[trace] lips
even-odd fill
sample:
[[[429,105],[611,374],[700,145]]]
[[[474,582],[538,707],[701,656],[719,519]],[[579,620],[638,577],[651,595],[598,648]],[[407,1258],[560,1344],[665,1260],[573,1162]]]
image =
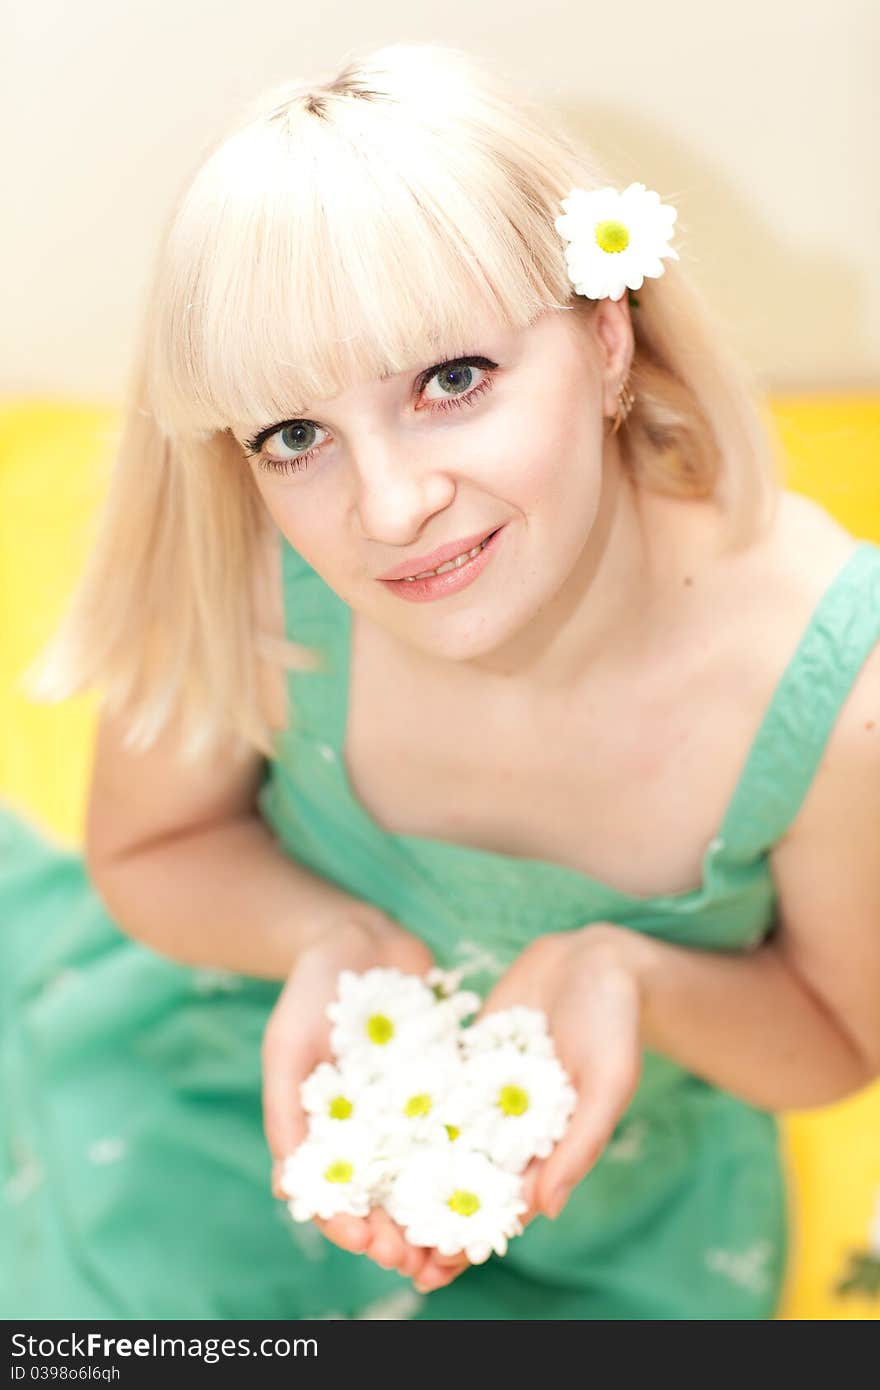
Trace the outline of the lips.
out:
[[[378,577],[383,580],[388,581],[407,579],[428,570],[435,570],[448,561],[453,560],[488,539],[497,528],[493,527],[465,537],[439,548],[434,551],[403,563]]]
[[[449,598],[475,583],[494,557],[508,529],[505,525],[490,533],[484,542],[474,547],[476,553],[459,564],[451,564],[440,572],[426,578],[415,577],[389,581],[380,581],[395,598],[413,603],[432,602]]]

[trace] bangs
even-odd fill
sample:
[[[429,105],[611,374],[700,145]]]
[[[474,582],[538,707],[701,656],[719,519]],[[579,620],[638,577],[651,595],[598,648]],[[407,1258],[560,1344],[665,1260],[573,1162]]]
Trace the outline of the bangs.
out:
[[[393,100],[349,100],[331,106],[332,120],[289,105],[238,132],[218,148],[196,176],[170,229],[160,261],[150,343],[149,396],[158,424],[167,435],[210,432],[244,421],[271,421],[306,413],[309,402],[335,396],[349,386],[473,350],[474,325],[489,318],[511,331],[526,326],[544,309],[565,307],[571,294],[561,246],[553,225],[555,189],[542,201],[535,187],[522,188],[522,169],[499,157],[486,131],[481,142],[461,117],[447,111],[422,122],[402,120]]]

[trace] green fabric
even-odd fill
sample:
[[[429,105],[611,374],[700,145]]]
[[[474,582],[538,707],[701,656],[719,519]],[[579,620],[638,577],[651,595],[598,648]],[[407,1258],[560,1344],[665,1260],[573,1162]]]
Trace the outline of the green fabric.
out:
[[[0,808],[0,1085],[0,1315],[7,1318],[311,1318],[344,1317],[622,1319],[773,1318],[789,1257],[789,1198],[776,1118],[714,1088],[656,1053],[646,1053],[640,1086],[609,1145],[556,1222],[537,1219],[508,1251],[423,1299],[398,1275],[335,1248],[311,1225],[297,1225],[271,1195],[260,1109],[260,1039],[279,986],[228,973],[179,966],[122,936],[95,895],[79,854],[64,849],[12,807]],[[702,885],[694,892],[642,899],[563,866],[382,831],[353,796],[342,758],[347,715],[350,611],[282,539],[287,634],[327,653],[326,671],[288,675],[294,726],[280,735],[260,793],[260,809],[287,853],[354,894],[378,904],[429,945],[440,966],[469,968],[468,984],[483,992],[534,936],[608,919],[694,949],[749,951],[773,928],[775,895],[767,854],[798,813],[843,702],[880,632],[880,546],[862,541],[825,592],[773,696],[718,834],[705,849]]]

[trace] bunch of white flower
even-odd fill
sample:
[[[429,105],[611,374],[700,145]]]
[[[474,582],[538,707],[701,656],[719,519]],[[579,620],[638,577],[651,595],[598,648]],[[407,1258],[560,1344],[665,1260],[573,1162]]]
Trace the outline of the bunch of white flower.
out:
[[[335,1063],[322,1062],[301,1085],[301,1100],[310,1122],[307,1138],[285,1162],[281,1182],[296,1222],[343,1213],[364,1217],[373,1206],[383,1206],[412,1244],[436,1248],[445,1256],[464,1252],[472,1264],[506,1253],[509,1238],[522,1233],[522,1173],[532,1157],[546,1157],[564,1133],[575,1105],[575,1091],[555,1054],[543,1013],[520,1007],[494,1013],[467,1029],[461,1025],[481,1004],[477,994],[459,989],[462,972],[430,971],[424,980],[393,969],[374,969],[361,974],[341,972],[337,999],[328,1006]]]

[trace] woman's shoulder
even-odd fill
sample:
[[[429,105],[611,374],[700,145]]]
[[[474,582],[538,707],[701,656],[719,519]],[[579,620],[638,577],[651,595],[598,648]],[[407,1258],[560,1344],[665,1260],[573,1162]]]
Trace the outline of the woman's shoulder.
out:
[[[782,490],[773,523],[757,542],[719,566],[717,578],[722,585],[735,578],[745,616],[764,615],[759,625],[773,631],[784,642],[787,635],[794,639],[801,633],[822,597],[860,542],[819,503],[798,492]]]
[[[818,502],[801,493],[785,490],[781,493],[778,520],[777,556],[785,574],[792,580],[822,590],[861,543]]]
[[[835,712],[828,738],[829,756],[863,738],[864,728],[873,728],[880,702],[880,643],[871,637],[875,629],[880,636],[880,616],[866,602],[861,581],[840,607],[815,622],[820,605],[862,542],[812,499],[787,490],[781,496],[777,521],[752,566],[753,585],[746,585],[758,635],[752,652],[773,687],[809,634],[813,641],[804,652],[803,675],[809,690],[823,680],[823,661],[827,661],[829,679],[842,676],[841,662],[851,650],[858,651],[841,707]],[[864,618],[866,632],[853,627],[851,618]],[[824,706],[816,705],[817,719]]]
[[[812,614],[855,551],[864,543],[864,538],[854,536],[817,503],[798,494],[786,493],[786,514],[780,551],[785,559],[784,571],[788,593]],[[880,696],[880,643],[874,643],[858,673],[847,704],[850,717],[860,717],[862,702],[868,698],[872,714],[876,714],[877,701]],[[869,629],[880,626],[876,610],[867,599],[863,582],[857,577],[858,588],[852,595],[853,608],[864,617]]]

